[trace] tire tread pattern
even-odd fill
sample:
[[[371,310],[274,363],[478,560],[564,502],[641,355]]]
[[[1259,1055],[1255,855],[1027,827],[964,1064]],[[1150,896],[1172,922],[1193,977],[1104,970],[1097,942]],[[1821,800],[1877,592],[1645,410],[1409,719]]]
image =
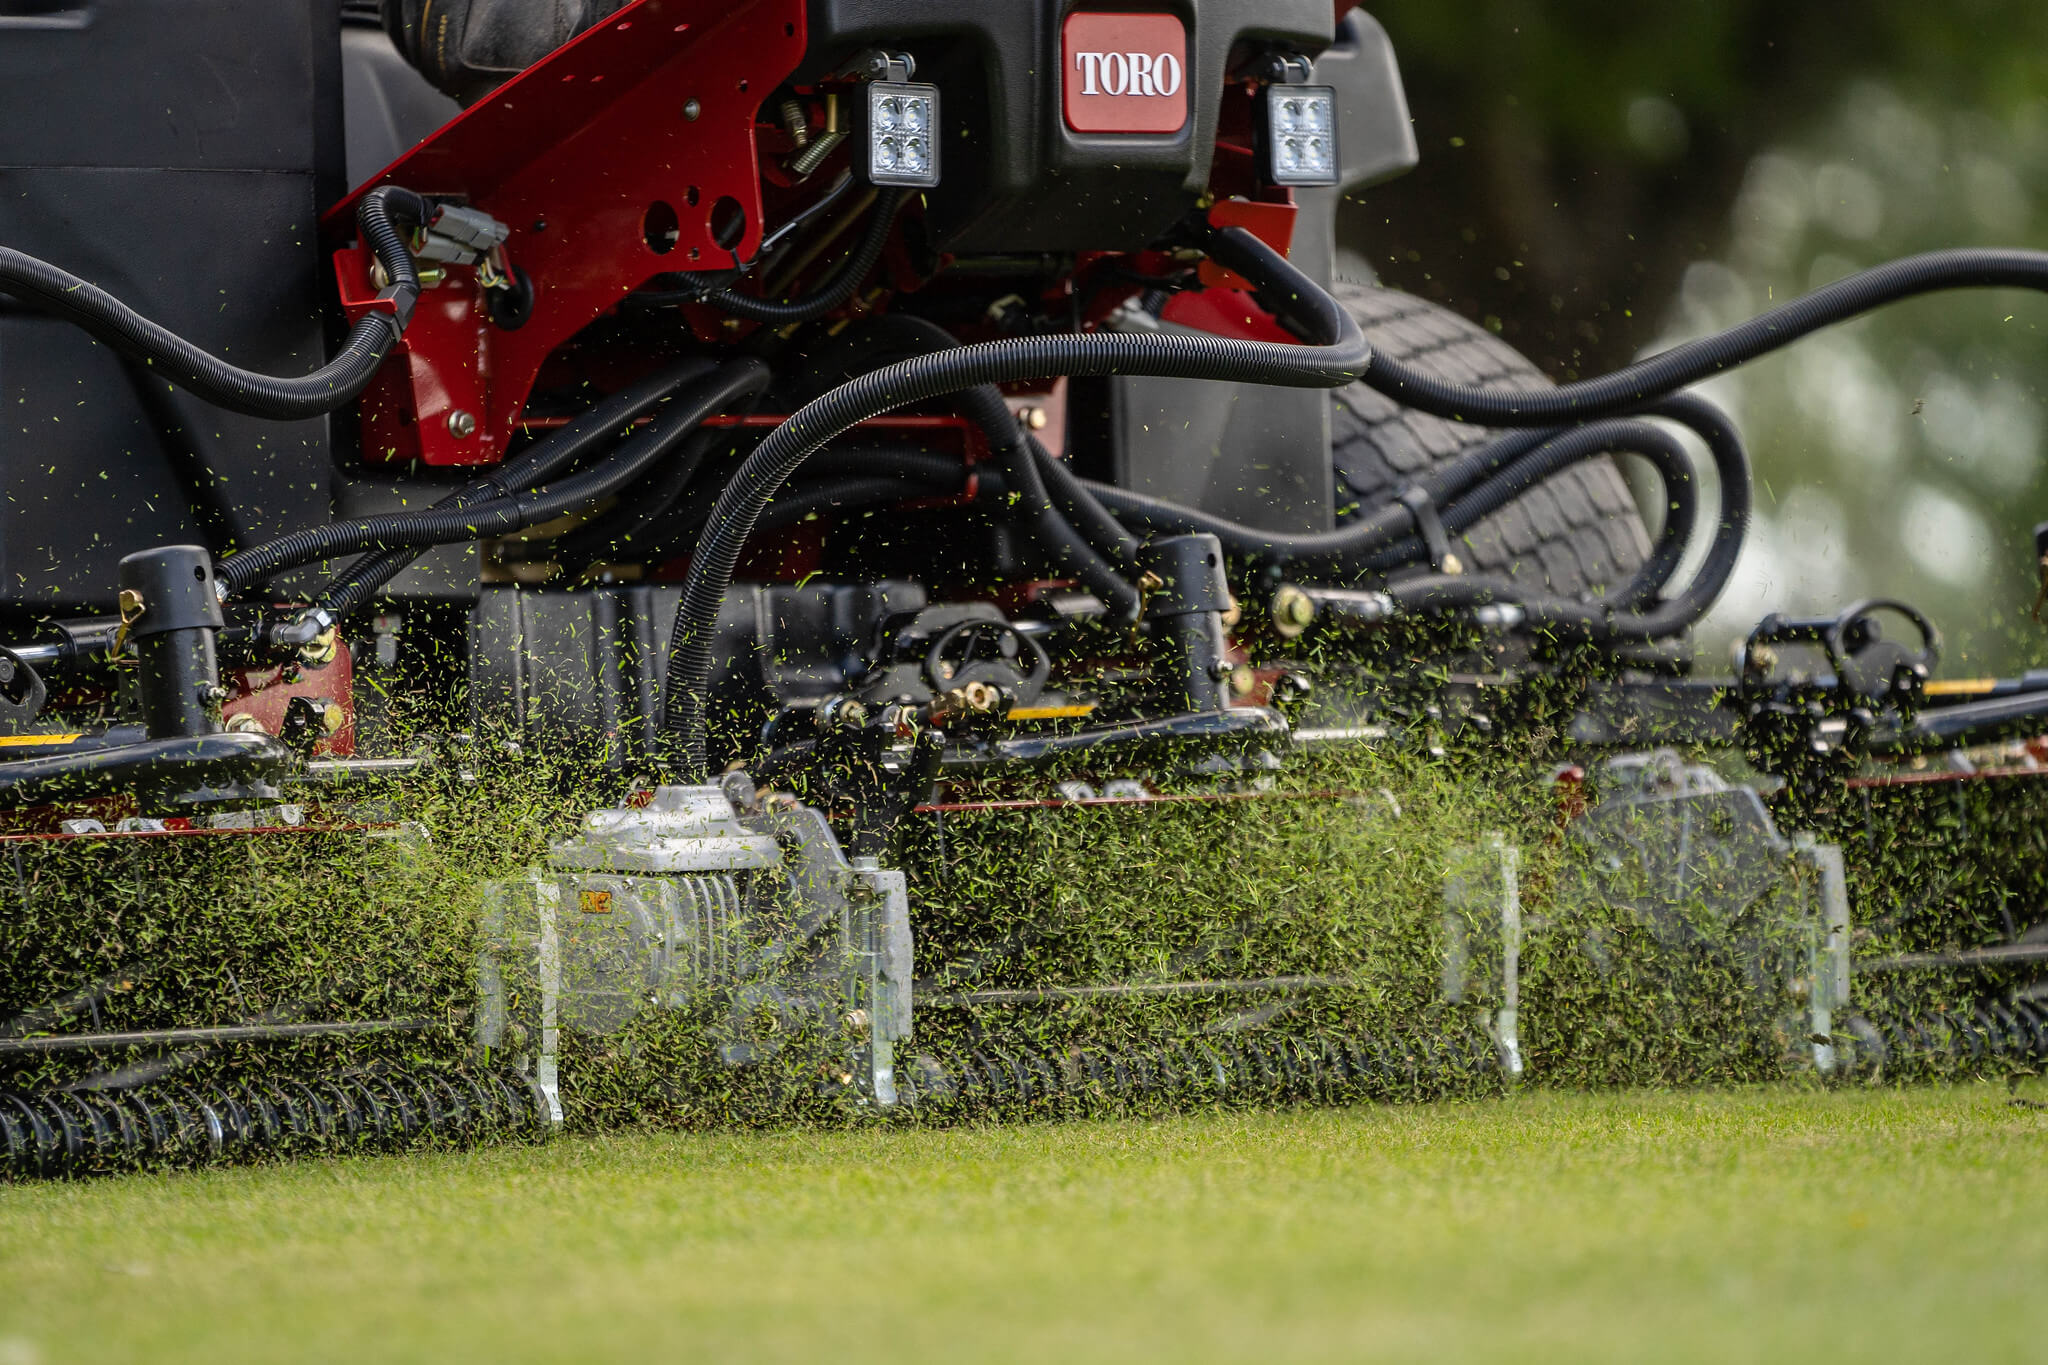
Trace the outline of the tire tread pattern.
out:
[[[1459,549],[1469,569],[1543,581],[1553,593],[1588,600],[1628,579],[1647,558],[1650,541],[1632,495],[1611,458],[1603,457],[1569,469],[1466,531]],[[1332,450],[1341,520],[1361,506],[1381,503],[1446,461],[1499,435],[1494,429],[1448,421],[1403,408],[1360,383],[1335,393],[1332,408]],[[1498,338],[1456,314],[1413,295],[1369,285],[1339,282],[1332,292],[1354,314],[1375,349],[1434,376],[1467,385],[1529,389],[1551,383],[1538,368]]]

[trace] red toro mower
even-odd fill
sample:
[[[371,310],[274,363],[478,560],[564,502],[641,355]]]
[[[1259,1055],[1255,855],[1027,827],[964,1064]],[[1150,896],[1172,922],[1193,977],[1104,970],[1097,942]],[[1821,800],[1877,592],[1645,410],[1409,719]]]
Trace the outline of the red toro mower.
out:
[[[1766,618],[1729,676],[1696,675],[1687,636],[1730,578],[1748,526],[1752,479],[1739,433],[1688,386],[1876,306],[1938,289],[2048,287],[2048,256],[2020,250],[1947,251],[1883,266],[1608,376],[1555,386],[1491,334],[1427,302],[1333,273],[1335,204],[1411,167],[1417,154],[1388,35],[1364,12],[1323,0],[1015,0],[346,0],[9,0],[0,10],[8,108],[0,145],[0,791],[21,901],[0,962],[0,1066],[21,1072],[0,1111],[0,1161],[31,1173],[176,1146],[216,1152],[318,1133],[543,1126],[563,1118],[562,1057],[665,1009],[715,1017],[722,1061],[743,1068],[801,1025],[837,1038],[832,1082],[873,1109],[1180,1085],[1364,1094],[1420,1057],[1518,1073],[1515,850],[1479,845],[1445,898],[1474,930],[1450,933],[1443,998],[1488,1000],[1479,1024],[1403,1051],[1278,1011],[1200,1043],[998,1046],[1000,1012],[1106,999],[1193,1001],[1234,1021],[1344,985],[1277,956],[1233,976],[1205,958],[1134,980],[1034,979],[1026,952],[996,977],[932,965],[994,952],[953,914],[926,932],[918,861],[975,812],[1252,799],[1305,754],[1346,746],[1531,756],[1565,774],[1589,897],[1631,912],[1674,952],[1698,937],[1681,901],[1736,919],[1767,898],[1781,910],[1736,956],[1761,995],[1793,997],[1794,1050],[1823,1072],[1930,1048],[2037,1055],[2048,1025],[2005,976],[1960,1006],[1947,1033],[1851,1015],[1852,923],[1841,853],[1781,831],[1864,789],[2033,771],[2048,678],[1934,685],[1935,628],[1906,604],[1862,601],[1827,619]],[[606,776],[614,798],[529,874],[485,895],[467,1038],[485,1067],[368,1066],[339,1076],[170,1084],[178,1059],[274,1041],[410,1036],[411,1023],[317,996],[197,1018],[106,1018],[133,965],[38,939],[26,855],[402,831],[350,795],[512,744]],[[2042,951],[2012,925],[1954,949],[2010,973]],[[951,1010],[981,1042],[945,1056],[912,1031]],[[1732,784],[1678,751],[1740,754],[1756,780]],[[1646,519],[1616,460],[1648,470]]]

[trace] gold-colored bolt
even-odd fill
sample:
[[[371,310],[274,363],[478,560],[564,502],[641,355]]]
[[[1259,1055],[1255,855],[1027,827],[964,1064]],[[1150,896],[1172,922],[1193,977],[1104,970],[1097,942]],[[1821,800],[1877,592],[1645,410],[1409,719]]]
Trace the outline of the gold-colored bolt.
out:
[[[336,702],[330,701],[322,708],[321,718],[324,731],[330,735],[337,733],[343,726],[346,720],[346,715],[342,707]]]
[[[334,661],[338,650],[338,636],[335,628],[330,626],[298,649],[298,661],[305,668],[323,668]]]
[[[800,150],[807,146],[811,140],[809,127],[801,101],[793,97],[782,99],[779,108],[784,127],[796,148]]]
[[[999,689],[987,683],[976,681],[948,691],[933,700],[930,712],[932,723],[943,726],[953,720],[971,715],[992,713],[1000,708],[1003,698]]]
[[[119,625],[110,653],[119,654],[125,645],[130,628],[146,609],[146,604],[139,592],[133,589],[122,589],[118,595]]]
[[[1283,584],[1275,594],[1272,605],[1272,616],[1276,631],[1284,638],[1292,639],[1304,633],[1314,622],[1316,615],[1316,603],[1305,591],[1291,584]]]
[[[447,277],[446,264],[439,262],[416,262],[415,270],[421,290],[437,288]],[[382,261],[373,259],[370,271],[371,280],[374,287],[380,290],[390,287],[391,279],[389,272]]]
[[[1240,698],[1250,696],[1257,688],[1259,681],[1256,671],[1248,664],[1240,664],[1233,668],[1229,676],[1229,684],[1233,695]]]

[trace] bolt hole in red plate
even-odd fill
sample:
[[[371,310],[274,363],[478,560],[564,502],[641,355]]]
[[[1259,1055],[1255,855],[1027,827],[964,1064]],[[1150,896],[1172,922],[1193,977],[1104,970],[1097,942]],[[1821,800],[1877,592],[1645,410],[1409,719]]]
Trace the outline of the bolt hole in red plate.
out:
[[[1162,134],[1179,132],[1188,119],[1187,35],[1180,19],[1170,14],[1091,12],[1069,14],[1062,28],[1063,103],[1067,126],[1076,132]]]
[[[532,315],[514,332],[493,326],[471,271],[459,269],[423,299],[410,329],[361,403],[366,459],[445,466],[493,464],[502,459],[541,367],[564,342],[654,275],[682,260],[748,258],[759,244],[762,209],[754,129],[759,99],[746,91],[772,91],[794,70],[805,46],[803,0],[639,0],[472,105],[361,188],[390,183],[428,194],[457,196],[512,226],[506,253],[536,286]],[[337,251],[335,262],[342,302],[351,320],[376,307],[368,250],[359,244]],[[322,227],[333,244],[354,239],[354,193],[327,213]],[[446,418],[457,409],[477,417],[471,435],[456,437]]]

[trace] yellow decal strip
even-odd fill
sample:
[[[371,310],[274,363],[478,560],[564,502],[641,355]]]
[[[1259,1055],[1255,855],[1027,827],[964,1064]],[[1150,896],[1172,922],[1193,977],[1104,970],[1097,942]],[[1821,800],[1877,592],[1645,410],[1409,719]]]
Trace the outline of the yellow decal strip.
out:
[[[1096,709],[1094,702],[1061,706],[1015,707],[1007,713],[1007,719],[1018,721],[1085,718]]]
[[[1931,697],[1952,696],[1974,696],[1991,692],[1998,685],[1995,679],[1932,680],[1926,684],[1924,690],[1926,695]]]

